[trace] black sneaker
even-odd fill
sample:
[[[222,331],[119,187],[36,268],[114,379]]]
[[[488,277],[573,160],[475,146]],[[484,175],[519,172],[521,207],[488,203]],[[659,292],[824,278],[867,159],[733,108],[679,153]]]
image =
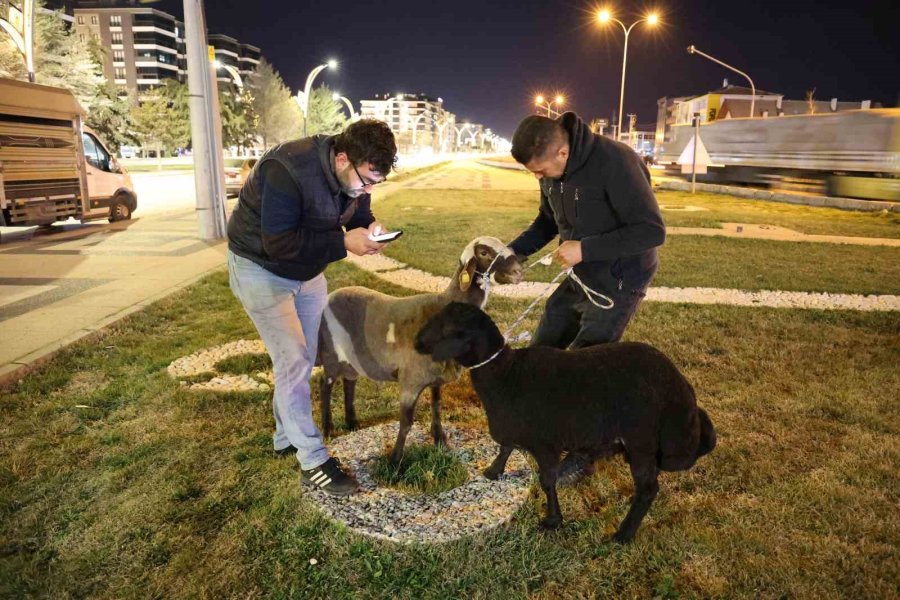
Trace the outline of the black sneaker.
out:
[[[292,445],[288,445],[287,447],[280,449],[274,449],[273,451],[275,458],[282,458],[288,456],[294,456],[297,452],[297,448]]]
[[[350,496],[358,490],[359,485],[355,478],[344,473],[338,461],[332,457],[320,466],[310,470],[301,470],[301,483],[320,489],[331,495],[338,496]]]
[[[596,469],[586,456],[571,451],[562,461],[559,466],[558,470],[557,487],[570,487],[575,485],[588,476],[594,473]]]

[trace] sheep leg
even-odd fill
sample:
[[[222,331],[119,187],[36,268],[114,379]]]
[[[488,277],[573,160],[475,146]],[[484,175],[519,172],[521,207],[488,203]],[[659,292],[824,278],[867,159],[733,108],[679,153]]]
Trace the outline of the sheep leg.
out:
[[[334,383],[334,378],[325,372],[320,379],[320,408],[322,423],[322,431],[323,437],[327,438],[331,436],[333,429],[331,407],[331,403],[332,391]]]
[[[505,470],[508,459],[513,449],[513,446],[501,446],[499,453],[490,466],[482,472],[485,477],[491,480],[496,480]]]
[[[344,406],[345,410],[345,422],[348,430],[354,430],[358,429],[358,423],[355,411],[355,397],[356,379],[349,379],[345,377],[343,380]]]
[[[542,529],[555,529],[559,527],[563,520],[558,500],[556,485],[558,473],[559,454],[545,453],[540,455],[535,454],[535,458],[538,464],[539,472],[539,481],[547,499],[547,505],[545,517],[539,524]]]
[[[400,425],[397,438],[391,456],[391,463],[398,466],[403,456],[406,439],[413,422],[416,403],[421,390],[415,393],[411,393],[407,391],[401,391],[400,406]]]
[[[626,543],[631,541],[659,491],[658,478],[658,471],[654,454],[644,454],[638,457],[631,453],[630,467],[635,487],[635,493],[628,513],[613,537],[614,540],[620,543]]]
[[[432,415],[431,434],[436,446],[449,447],[448,439],[442,427],[440,416],[440,403],[441,399],[440,390],[440,385],[432,385],[430,388],[432,401],[431,405],[432,411]]]

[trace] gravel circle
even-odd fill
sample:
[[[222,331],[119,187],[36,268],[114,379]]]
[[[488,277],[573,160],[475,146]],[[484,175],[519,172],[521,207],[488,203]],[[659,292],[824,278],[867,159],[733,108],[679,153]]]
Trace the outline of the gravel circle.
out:
[[[416,494],[379,486],[372,480],[371,469],[377,459],[393,445],[399,427],[399,423],[386,423],[350,433],[335,439],[329,445],[329,451],[354,473],[363,491],[348,497],[333,497],[320,490],[304,486],[304,497],[312,501],[328,516],[344,524],[353,531],[375,538],[401,543],[443,543],[466,536],[481,534],[506,522],[527,499],[532,479],[532,471],[522,454],[516,450],[510,457],[506,471],[497,481],[489,481],[480,472],[493,461],[499,447],[484,431],[444,426],[452,450],[468,470],[469,480],[459,487],[434,495]],[[430,434],[415,423],[407,438],[407,446],[432,444]]]
[[[247,374],[231,374],[219,373],[215,367],[216,363],[226,358],[246,354],[268,354],[262,340],[239,340],[200,350],[188,356],[177,359],[166,368],[170,377],[177,379],[193,377],[208,373],[215,373],[214,377],[208,381],[192,383],[181,381],[182,385],[192,390],[229,391],[268,391],[274,386],[274,380],[271,370],[257,373],[255,377]]]

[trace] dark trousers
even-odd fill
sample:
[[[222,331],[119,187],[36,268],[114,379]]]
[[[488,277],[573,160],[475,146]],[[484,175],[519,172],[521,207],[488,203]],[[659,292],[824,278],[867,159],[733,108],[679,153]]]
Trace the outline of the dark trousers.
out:
[[[605,343],[619,341],[645,295],[645,290],[631,290],[627,288],[621,291],[608,292],[601,290],[596,291],[607,294],[614,302],[614,307],[608,310],[597,307],[588,300],[585,293],[578,284],[567,277],[549,298],[531,346],[549,346],[563,349],[568,348],[578,348]],[[597,301],[602,305],[607,303],[601,299]]]

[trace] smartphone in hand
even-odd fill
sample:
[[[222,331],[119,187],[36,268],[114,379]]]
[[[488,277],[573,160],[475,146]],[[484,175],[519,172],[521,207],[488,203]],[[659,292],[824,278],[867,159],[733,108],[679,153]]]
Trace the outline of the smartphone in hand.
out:
[[[370,235],[369,238],[370,240],[383,243],[393,241],[402,236],[403,232],[402,230],[397,230],[399,231],[381,233],[377,235]]]

